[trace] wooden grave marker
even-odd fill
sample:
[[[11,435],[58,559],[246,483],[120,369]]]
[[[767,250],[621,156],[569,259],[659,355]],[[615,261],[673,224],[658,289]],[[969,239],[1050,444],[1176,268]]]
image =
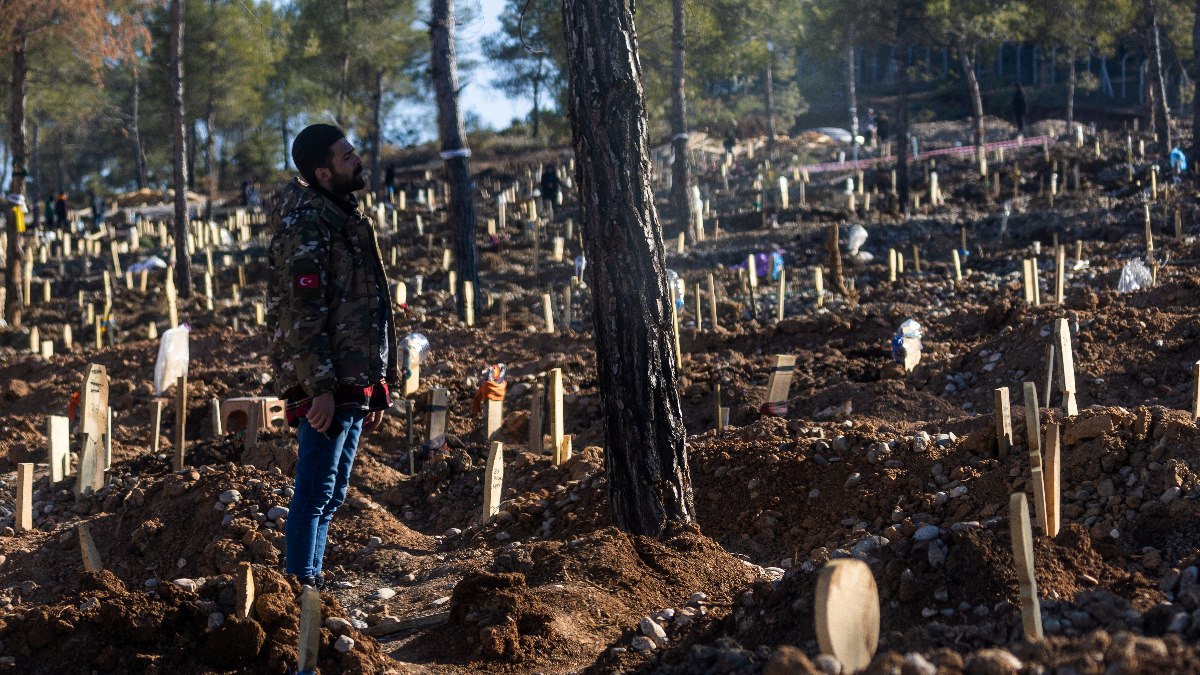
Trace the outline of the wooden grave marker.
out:
[[[503,450],[503,444],[499,442],[492,442],[487,459],[485,474],[483,508],[483,517],[484,523],[498,513],[502,494],[504,469]]]
[[[1055,302],[1060,305],[1063,304],[1065,296],[1065,246],[1061,245],[1056,247],[1056,259],[1055,263],[1056,267],[1055,284]]]
[[[564,421],[563,384],[561,368],[554,368],[549,371],[549,410],[550,432],[554,451],[557,456],[562,445],[562,440],[565,433]]]
[[[776,322],[783,322],[785,315],[786,285],[786,270],[780,270],[777,291]]]
[[[846,558],[832,560],[823,567],[817,579],[814,612],[817,639],[821,652],[835,657],[842,665],[846,673],[858,673],[870,664],[878,645],[880,626],[880,608],[876,581],[868,565],[860,560]]]
[[[297,673],[315,672],[317,668],[321,638],[321,604],[320,595],[316,588],[305,587],[301,594],[301,615],[298,651],[298,664]]]
[[[550,293],[544,293],[542,297],[544,328],[544,332],[548,334],[553,334],[555,330],[553,311],[553,301]]]
[[[219,398],[215,397],[210,399],[211,419],[213,438],[220,438],[223,434],[221,415],[221,403]]]
[[[570,459],[573,453],[572,442],[572,434],[564,434],[563,439],[558,448],[556,454],[556,465],[561,465]]]
[[[104,485],[104,476],[103,437],[106,431],[109,388],[109,381],[104,366],[90,363],[83,385],[79,410],[80,418],[79,433],[82,438],[82,443],[79,458],[76,487],[76,494],[80,495],[101,489]]]
[[[48,421],[49,461],[50,471],[50,484],[54,485],[63,480],[70,473],[69,430],[69,420],[66,416],[50,415]]]
[[[1046,535],[1052,538],[1057,536],[1060,530],[1061,512],[1060,506],[1061,494],[1061,456],[1060,425],[1056,423],[1048,423],[1045,444],[1045,456],[1043,470],[1044,491],[1046,504]]]
[[[953,263],[954,269],[955,281],[962,281],[962,269],[960,255],[957,249],[953,249],[952,252]]]
[[[463,281],[463,296],[464,316],[465,322],[468,327],[473,327],[475,322],[474,295],[474,284],[470,281]]]
[[[15,532],[20,533],[33,530],[32,500],[34,463],[18,463],[17,470]]]
[[[529,453],[542,454],[544,450],[543,423],[543,416],[544,392],[542,382],[534,382],[532,390],[532,400],[529,418]]]
[[[785,411],[788,398],[788,393],[795,368],[796,356],[779,354],[775,356],[768,382],[766,406],[772,415],[780,416],[784,414],[781,409]]]
[[[430,440],[446,434],[449,399],[449,391],[444,388],[433,388],[430,393],[430,404],[426,439]]]
[[[717,300],[714,274],[710,272],[707,277],[707,288],[709,300],[710,320],[711,325],[714,332],[718,330],[719,326],[717,306]]]
[[[1015,564],[1018,578],[1023,630],[1026,640],[1042,639],[1043,635],[1036,579],[1034,573],[1034,559],[1030,518],[1026,497],[1023,492],[1011,495],[1009,504],[1010,530]]]
[[[93,538],[90,532],[89,524],[85,522],[80,522],[77,527],[78,534],[81,548],[81,555],[84,568],[86,572],[97,573],[103,571],[103,565]]]
[[[1035,382],[1023,382],[1023,400],[1025,408],[1026,432],[1027,441],[1031,452],[1041,452],[1040,427],[1040,412]]]
[[[1013,435],[1012,431],[1010,401],[1010,394],[1008,386],[994,389],[995,418],[998,452],[999,459],[1006,459],[1012,447]]]
[[[250,618],[251,613],[255,600],[256,591],[254,582],[252,565],[248,562],[242,562],[238,564],[235,576],[235,594],[234,615],[239,618],[246,619]]]
[[[186,373],[179,376],[177,381],[176,404],[176,443],[174,455],[173,470],[180,471],[185,465],[186,435],[186,422],[188,387],[187,377]]]
[[[1059,361],[1060,381],[1063,397],[1063,406],[1064,414],[1069,417],[1078,414],[1074,371],[1069,324],[1067,318],[1058,318],[1055,327],[1057,353]]]
[[[155,398],[153,402],[154,406],[152,438],[152,453],[158,455],[161,445],[161,437],[162,415],[167,399],[163,398]]]
[[[1197,360],[1193,366],[1193,420],[1200,420],[1200,360]]]

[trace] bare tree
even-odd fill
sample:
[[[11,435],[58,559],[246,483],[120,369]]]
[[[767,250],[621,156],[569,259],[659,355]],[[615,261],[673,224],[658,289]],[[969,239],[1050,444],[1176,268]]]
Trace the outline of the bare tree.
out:
[[[685,20],[683,0],[672,0],[673,26],[672,38],[673,48],[671,128],[673,133],[672,202],[676,215],[677,223],[689,242],[694,242],[700,234],[693,229],[696,221],[690,191],[690,165],[686,116],[685,77]]]
[[[1152,86],[1154,94],[1151,98],[1151,117],[1157,122],[1160,156],[1164,159],[1169,156],[1172,146],[1165,83],[1163,72],[1161,40],[1155,0],[1144,0],[1144,13],[1146,17]]]
[[[184,0],[171,0],[170,59],[170,99],[172,138],[173,175],[175,216],[174,232],[175,240],[175,285],[180,298],[191,298],[193,285],[188,248],[189,225],[188,218],[187,193],[188,180],[186,134],[184,114],[183,35]]]
[[[694,509],[677,381],[662,237],[650,187],[645,108],[631,0],[563,0],[563,15],[569,67],[569,106],[582,208],[582,229],[588,262],[597,355],[597,369],[605,427],[605,459],[616,526],[635,534],[660,535],[672,523],[691,523]]]
[[[469,162],[470,150],[466,143],[464,126],[458,103],[458,79],[454,35],[454,0],[433,0],[430,33],[432,51],[431,67],[438,107],[438,125],[441,142],[441,156],[445,162],[451,194],[450,205],[450,221],[455,233],[455,263],[460,284],[470,281],[478,295],[478,271],[475,244],[476,214],[474,200],[474,187],[471,179]],[[457,293],[459,315],[465,316],[464,292]]]

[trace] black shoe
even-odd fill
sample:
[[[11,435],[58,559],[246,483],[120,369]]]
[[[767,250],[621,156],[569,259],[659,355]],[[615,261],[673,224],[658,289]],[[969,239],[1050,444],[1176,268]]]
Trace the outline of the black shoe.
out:
[[[323,575],[309,576],[301,577],[299,580],[302,586],[306,586],[314,588],[320,591],[325,589],[325,583]]]

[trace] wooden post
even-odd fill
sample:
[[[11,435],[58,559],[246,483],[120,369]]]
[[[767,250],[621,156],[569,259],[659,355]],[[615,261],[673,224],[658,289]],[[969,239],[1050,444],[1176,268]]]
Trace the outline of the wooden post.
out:
[[[1193,370],[1193,420],[1200,420],[1200,359],[1194,363]]]
[[[780,270],[777,291],[776,322],[782,322],[785,316],[786,284],[786,270]]]
[[[550,430],[553,447],[557,453],[562,444],[562,440],[565,433],[562,372],[561,368],[550,369],[549,378],[549,402]]]
[[[717,305],[717,299],[714,274],[710,272],[707,277],[707,287],[709,300],[710,320],[713,331],[717,331],[719,328]]]
[[[957,248],[952,250],[953,263],[954,267],[955,281],[962,281],[962,272],[960,256]]]
[[[103,566],[93,538],[90,532],[90,528],[88,522],[80,522],[77,527],[80,543],[82,560],[85,571],[92,573],[98,573],[103,571]]]
[[[561,465],[569,460],[572,455],[572,435],[568,434],[564,434],[562,441],[557,449],[556,458],[556,465]]]
[[[865,669],[871,662],[878,645],[880,625],[880,606],[876,581],[868,565],[861,560],[847,558],[833,560],[826,564],[819,574],[816,586],[814,608],[815,631],[821,652],[835,657],[847,673],[856,673]]]
[[[573,307],[572,288],[569,282],[564,287],[562,293],[562,321],[564,330],[570,331],[573,318]]]
[[[301,594],[301,615],[298,652],[298,662],[297,673],[304,673],[315,672],[318,666],[319,650],[321,639],[321,603],[319,591],[312,587],[305,587]]]
[[[160,449],[162,414],[167,400],[163,398],[154,398],[154,408],[152,438],[152,453],[157,455]]]
[[[492,442],[488,454],[484,478],[483,521],[486,522],[499,512],[499,505],[502,499],[504,465],[503,456],[503,444],[499,442]]]
[[[1075,381],[1069,324],[1066,318],[1058,318],[1056,322],[1056,328],[1057,350],[1059,358],[1059,366],[1063,397],[1063,406],[1064,414],[1069,417],[1078,414],[1078,408],[1076,397]]]
[[[1026,436],[1030,452],[1037,452],[1040,456],[1041,448],[1040,411],[1036,389],[1036,385],[1032,382],[1023,382],[1023,395],[1027,432]]]
[[[912,244],[911,248],[913,263],[913,271],[918,274],[921,273],[920,248],[917,244]]]
[[[255,449],[258,445],[258,439],[260,428],[263,423],[263,410],[260,404],[256,403],[249,407],[244,438],[244,448],[248,450]]]
[[[796,360],[795,355],[787,355],[779,354],[775,356],[768,382],[766,403],[773,415],[782,416],[783,412],[777,412],[781,407],[785,410]]]
[[[703,321],[701,307],[701,288],[698,282],[695,286],[694,297],[695,307],[694,311],[695,325],[695,330],[697,335],[703,330]]]
[[[998,455],[1001,460],[1006,459],[1009,451],[1012,446],[1012,432],[1009,387],[1001,387],[994,390],[995,412],[994,411],[998,448]]]
[[[70,470],[69,443],[69,421],[67,417],[54,415],[50,415],[48,422],[50,482],[52,486],[65,479]]]
[[[168,270],[166,276],[166,286],[165,293],[168,305],[168,310],[169,328],[176,328],[179,324],[177,301],[177,292],[173,276],[173,271]]]
[[[17,468],[15,531],[19,533],[33,530],[32,500],[34,463],[18,463]]]
[[[1034,560],[1030,519],[1025,493],[1011,494],[1009,506],[1010,516],[1010,532],[1019,585],[1023,627],[1026,640],[1042,639],[1043,634],[1036,580],[1034,574]]]
[[[889,283],[895,283],[897,279],[897,270],[898,266],[897,259],[897,253],[894,248],[890,248],[888,252],[889,278]]]
[[[544,332],[548,334],[553,334],[555,330],[552,302],[552,298],[550,293],[544,293],[542,297],[544,325]]]
[[[433,388],[431,392],[431,403],[429,413],[427,432],[427,440],[443,436],[446,432],[448,410],[449,394],[448,390],[444,388]]]
[[[463,300],[464,306],[465,322],[468,327],[473,327],[475,322],[474,315],[474,290],[472,281],[463,281]]]
[[[108,403],[109,383],[105,368],[97,364],[90,364],[83,386],[79,413],[80,417],[79,433],[83,439],[79,456],[76,486],[76,494],[81,495],[103,488],[105,482],[103,449]]]
[[[186,433],[187,391],[187,374],[179,376],[177,381],[176,433],[176,437],[173,470],[180,471],[185,465]]]
[[[1060,425],[1056,423],[1048,423],[1045,443],[1045,458],[1043,475],[1046,506],[1046,534],[1050,537],[1056,537],[1060,529],[1060,486],[1061,458]]]
[[[210,406],[212,418],[212,432],[214,438],[220,438],[223,434],[221,415],[221,403],[219,398],[213,397],[210,401]]]
[[[532,400],[529,418],[529,452],[536,454],[542,454],[544,450],[543,419],[544,390],[541,382],[535,382],[532,391]]]
[[[1055,288],[1055,302],[1060,305],[1063,304],[1065,297],[1065,246],[1059,245],[1056,249],[1056,265]]]
[[[1024,294],[1024,301],[1029,306],[1033,306],[1035,297],[1033,287],[1031,267],[1032,260],[1028,259],[1022,259],[1022,275]]]
[[[485,409],[486,413],[485,420],[485,436],[488,441],[492,440],[502,425],[503,421],[503,401],[487,400]]]
[[[249,619],[255,601],[256,591],[253,576],[252,564],[248,562],[240,562],[237,567],[235,578],[235,594],[234,616],[244,619]]]
[[[823,282],[823,268],[819,265],[814,268],[814,291],[816,295],[816,305],[818,308],[823,307],[825,292]]]

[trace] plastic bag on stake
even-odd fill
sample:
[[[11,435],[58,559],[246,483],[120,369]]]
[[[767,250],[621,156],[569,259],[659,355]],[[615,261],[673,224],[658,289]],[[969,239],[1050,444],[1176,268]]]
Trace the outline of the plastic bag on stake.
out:
[[[188,371],[189,355],[189,340],[190,326],[183,324],[166,331],[161,335],[159,349],[154,372],[154,388],[156,396],[161,396],[164,390],[177,380],[181,376],[186,375]]]

